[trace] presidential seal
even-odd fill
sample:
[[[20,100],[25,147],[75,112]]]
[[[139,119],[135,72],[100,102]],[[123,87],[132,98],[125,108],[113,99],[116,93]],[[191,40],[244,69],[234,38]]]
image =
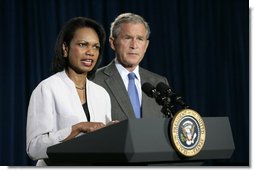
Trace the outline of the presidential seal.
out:
[[[176,113],[171,122],[170,131],[171,142],[176,151],[181,155],[185,157],[192,157],[199,153],[201,149],[202,149],[205,142],[206,133],[205,126],[203,120],[199,114],[195,111],[191,109],[183,109]]]

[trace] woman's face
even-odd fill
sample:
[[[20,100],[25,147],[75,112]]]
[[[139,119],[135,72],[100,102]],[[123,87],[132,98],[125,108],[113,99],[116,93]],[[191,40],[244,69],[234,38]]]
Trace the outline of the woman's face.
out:
[[[91,28],[84,27],[77,30],[76,31],[74,35],[72,40],[71,40],[69,48],[64,44],[63,45],[64,57],[68,57],[69,64],[68,69],[74,70],[76,73],[81,74],[86,73],[92,70],[94,67],[98,59],[100,46],[99,39],[97,33]]]

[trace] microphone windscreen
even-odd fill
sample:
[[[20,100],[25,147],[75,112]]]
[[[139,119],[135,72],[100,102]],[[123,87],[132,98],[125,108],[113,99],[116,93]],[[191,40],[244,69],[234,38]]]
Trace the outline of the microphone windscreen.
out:
[[[154,86],[147,82],[146,82],[142,85],[142,89],[144,93],[150,97],[153,97],[153,90],[156,88]]]
[[[170,87],[166,84],[162,82],[161,82],[157,84],[156,88],[160,93],[165,94],[169,89],[170,91]]]

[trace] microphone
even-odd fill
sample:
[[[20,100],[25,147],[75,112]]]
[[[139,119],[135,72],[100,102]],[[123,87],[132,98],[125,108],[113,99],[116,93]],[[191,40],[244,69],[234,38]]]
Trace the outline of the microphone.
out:
[[[166,96],[172,100],[174,102],[178,104],[184,108],[189,108],[189,107],[183,100],[181,96],[177,96],[171,89],[168,85],[162,82],[161,82],[157,84],[156,88],[162,95]]]
[[[165,106],[169,106],[170,104],[170,99],[169,99],[164,95],[162,94],[158,91],[157,90],[154,86],[147,82],[142,85],[142,90],[150,97],[155,98],[156,102],[160,105]]]
[[[145,93],[147,95],[150,97],[151,97],[156,99],[159,95],[160,97],[160,92],[158,92],[154,86],[147,82],[146,82],[142,85],[142,89]]]
[[[156,102],[160,105],[162,106],[167,105],[169,105],[169,101],[168,101],[167,97],[163,96],[162,95],[159,91],[157,91],[155,87],[151,84],[146,82],[146,84],[145,82],[142,86],[142,90],[146,93],[146,95],[150,97],[155,98]]]
[[[161,93],[169,97],[171,97],[175,95],[175,93],[173,93],[170,87],[166,84],[162,82],[159,82],[156,87],[157,90]]]
[[[161,105],[162,106],[163,106],[162,110],[163,111],[161,112],[165,114],[165,116],[171,116],[171,117],[173,116],[171,111],[170,110],[170,98],[169,98],[164,95],[163,95],[158,91],[157,90],[154,86],[147,82],[143,84],[142,87],[143,92],[150,97],[155,98],[157,104]]]

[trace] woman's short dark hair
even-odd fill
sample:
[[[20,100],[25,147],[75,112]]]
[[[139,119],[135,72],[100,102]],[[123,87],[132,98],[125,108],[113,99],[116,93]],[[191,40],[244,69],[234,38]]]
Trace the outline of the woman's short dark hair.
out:
[[[102,56],[104,48],[105,40],[106,36],[104,28],[98,23],[95,21],[91,19],[83,17],[76,17],[69,20],[69,21],[65,23],[60,32],[58,35],[55,46],[55,50],[52,68],[53,73],[56,73],[62,71],[67,68],[68,64],[68,59],[64,57],[64,55],[62,47],[64,43],[65,43],[68,48],[70,47],[70,43],[73,38],[76,31],[77,30],[84,27],[91,28],[95,30],[98,36],[100,45],[99,54],[99,56],[97,62],[94,67],[89,73],[88,71],[88,78],[92,77],[96,71],[101,61]]]

